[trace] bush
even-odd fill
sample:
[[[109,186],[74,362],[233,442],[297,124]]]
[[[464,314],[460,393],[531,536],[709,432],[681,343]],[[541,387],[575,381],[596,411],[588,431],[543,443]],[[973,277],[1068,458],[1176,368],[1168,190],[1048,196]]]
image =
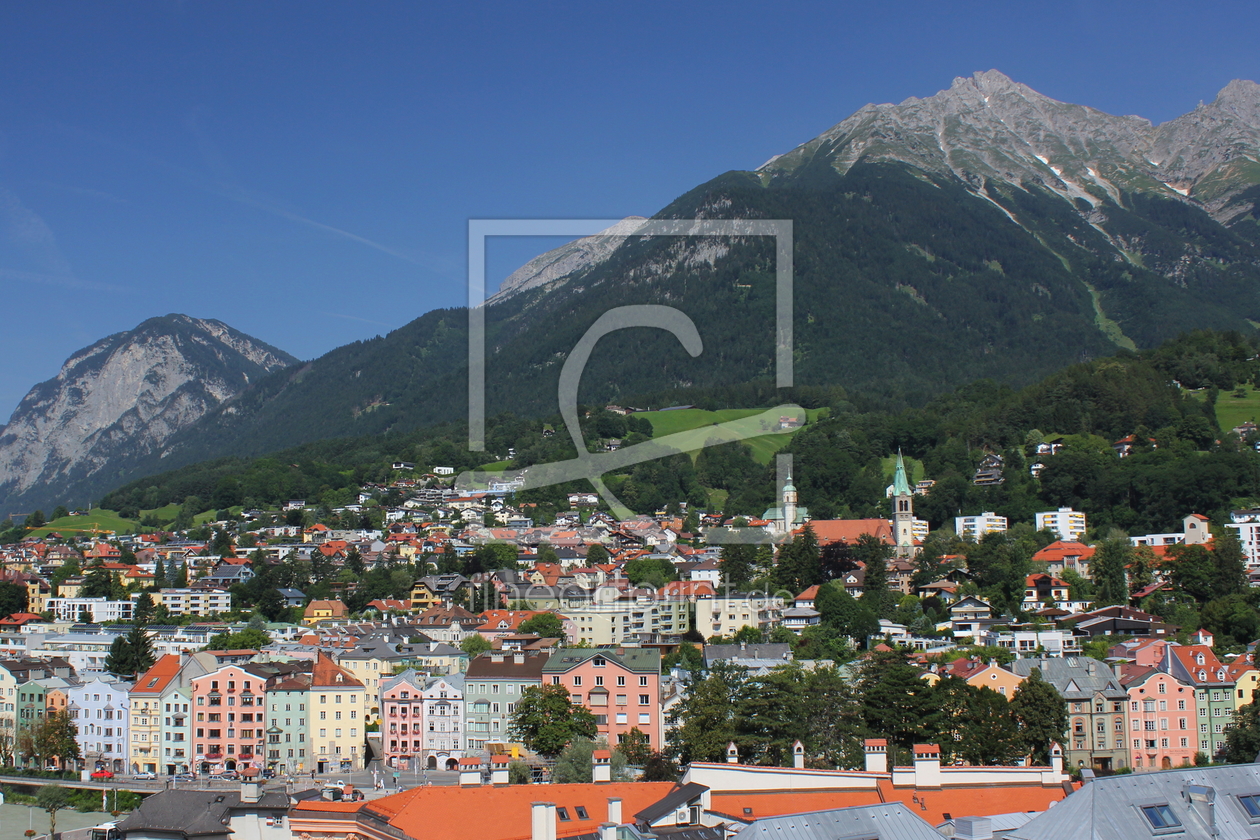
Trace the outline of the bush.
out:
[[[509,764],[508,771],[509,784],[528,784],[532,783],[532,772],[529,766],[520,761],[514,761]]]

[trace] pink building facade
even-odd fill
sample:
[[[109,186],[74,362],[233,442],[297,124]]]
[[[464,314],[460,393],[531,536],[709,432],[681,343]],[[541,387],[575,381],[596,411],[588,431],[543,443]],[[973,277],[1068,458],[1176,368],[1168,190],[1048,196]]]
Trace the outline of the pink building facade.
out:
[[[1122,682],[1129,695],[1128,713],[1131,765],[1136,773],[1145,770],[1168,769],[1192,764],[1195,752],[1199,749],[1197,730],[1197,709],[1194,688],[1163,672],[1148,668],[1133,668]]]
[[[458,675],[432,677],[409,669],[387,681],[380,687],[381,730],[380,734],[386,767],[416,770],[422,769],[445,770],[455,769],[466,750],[463,701],[464,679]]]
[[[264,721],[267,674],[241,665],[227,665],[191,681],[193,710],[192,721],[193,765],[196,772],[205,774],[228,770],[264,769],[265,763],[265,725]]]
[[[543,670],[543,683],[567,686],[572,703],[586,706],[596,717],[598,733],[613,747],[617,746],[626,734],[636,728],[648,736],[650,748],[655,751],[663,749],[663,724],[660,697],[660,677],[661,659],[659,650],[643,648],[589,649],[566,648],[553,652]]]

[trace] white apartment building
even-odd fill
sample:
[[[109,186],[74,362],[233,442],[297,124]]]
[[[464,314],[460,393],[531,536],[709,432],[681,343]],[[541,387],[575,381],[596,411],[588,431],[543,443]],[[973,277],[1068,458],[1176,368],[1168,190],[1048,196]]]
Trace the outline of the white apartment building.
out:
[[[1008,520],[991,512],[986,512],[973,516],[955,517],[955,532],[964,539],[977,540],[989,533],[1005,532],[1008,527]]]
[[[632,598],[621,598],[611,601],[593,603],[587,606],[562,610],[562,616],[573,624],[574,643],[586,642],[595,646],[620,644],[633,639],[639,634],[681,635],[689,629],[689,603],[684,599],[657,599],[650,596],[639,596]]]
[[[66,622],[77,622],[85,613],[91,616],[90,621],[96,623],[107,623],[130,622],[133,614],[133,604],[132,600],[114,601],[101,597],[93,598],[49,598],[46,606],[54,615],[56,620]]]
[[[697,630],[707,638],[714,636],[731,636],[744,627],[754,627],[764,630],[780,625],[784,604],[784,599],[762,593],[731,593],[727,595],[700,597],[695,601]]]
[[[1260,509],[1232,510],[1230,523],[1225,523],[1225,527],[1235,530],[1249,569],[1253,570],[1260,567]]]
[[[1049,530],[1057,534],[1060,540],[1067,541],[1077,541],[1087,530],[1085,513],[1075,511],[1069,507],[1063,507],[1055,511],[1035,513],[1035,526],[1038,531]]]
[[[229,591],[220,589],[164,589],[159,592],[161,603],[173,615],[182,615],[207,616],[217,613],[223,613],[231,610],[231,595]]]

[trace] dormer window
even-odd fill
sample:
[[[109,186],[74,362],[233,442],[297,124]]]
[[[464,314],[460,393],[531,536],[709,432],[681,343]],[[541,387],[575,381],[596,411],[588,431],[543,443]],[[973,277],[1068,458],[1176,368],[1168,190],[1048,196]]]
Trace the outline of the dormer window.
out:
[[[1196,664],[1201,666],[1205,664],[1205,659],[1204,655],[1200,653],[1196,655]]]
[[[1201,683],[1206,681],[1206,671],[1200,670],[1198,673],[1198,679]]]

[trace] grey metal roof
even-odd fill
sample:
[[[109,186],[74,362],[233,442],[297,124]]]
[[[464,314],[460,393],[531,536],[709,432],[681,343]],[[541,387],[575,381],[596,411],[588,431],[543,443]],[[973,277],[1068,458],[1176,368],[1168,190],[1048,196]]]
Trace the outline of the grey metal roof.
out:
[[[1088,657],[1076,657],[1060,658],[1043,657],[1014,660],[1008,667],[1021,677],[1027,677],[1034,668],[1040,668],[1043,679],[1054,686],[1066,700],[1082,700],[1092,698],[1098,693],[1121,700],[1128,700],[1127,692],[1120,684],[1118,678],[1108,665]]]
[[[1239,796],[1260,795],[1260,765],[1247,764],[1199,768],[1188,768],[1105,777],[1090,782],[1056,805],[1008,835],[1011,840],[1141,840],[1169,835],[1180,840],[1240,840],[1260,837],[1260,820],[1254,822],[1238,800]],[[1181,825],[1174,830],[1155,831],[1141,810],[1141,806],[1166,804]],[[1190,801],[1186,791],[1192,784],[1213,790],[1216,835],[1211,830],[1207,803]]]
[[[845,840],[850,837],[868,840],[941,840],[941,836],[924,820],[900,802],[888,803],[757,819],[738,833],[739,840]],[[1055,840],[1064,840],[1074,835],[1061,835]]]

